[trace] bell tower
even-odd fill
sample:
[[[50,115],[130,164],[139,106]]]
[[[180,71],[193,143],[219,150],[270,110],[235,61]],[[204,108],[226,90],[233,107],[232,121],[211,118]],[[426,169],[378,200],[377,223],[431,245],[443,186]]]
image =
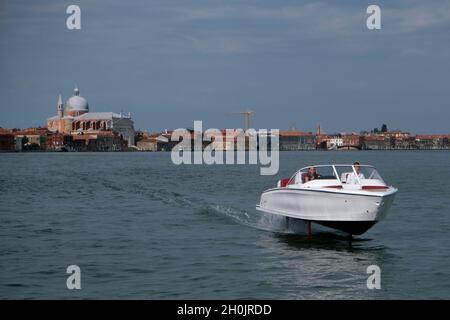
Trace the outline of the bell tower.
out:
[[[58,100],[57,107],[57,113],[59,118],[63,118],[64,114],[64,106],[62,102],[62,98],[60,93]]]

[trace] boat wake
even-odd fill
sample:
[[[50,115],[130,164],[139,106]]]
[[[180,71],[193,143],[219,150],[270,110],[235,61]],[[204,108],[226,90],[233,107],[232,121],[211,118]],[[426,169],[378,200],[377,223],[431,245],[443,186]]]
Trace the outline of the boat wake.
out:
[[[237,209],[232,207],[220,205],[208,205],[210,204],[204,206],[200,209],[200,213],[206,215],[212,215],[223,218],[223,220],[231,221],[231,222],[247,226],[252,226],[254,222],[252,220],[251,216],[244,210]]]
[[[307,226],[303,221],[299,220],[271,214],[269,213],[262,213],[255,211],[253,212],[240,209],[229,206],[217,205],[209,205],[201,210],[201,214],[212,214],[221,217],[234,223],[237,223],[249,227],[255,228],[259,230],[278,233],[281,234],[296,234],[307,235]]]
[[[182,190],[168,190],[142,185],[132,185],[128,187],[133,194],[173,207],[189,208],[200,215],[207,216],[214,216],[215,220],[221,223],[230,223],[237,224],[264,231],[277,233],[283,235],[307,235],[308,227],[306,223],[302,220],[287,217],[259,211],[252,208],[240,208],[236,206],[223,203],[219,205],[217,199],[212,200],[208,199],[189,196]]]
[[[203,216],[213,216],[217,219],[222,217],[221,222],[229,222],[238,224],[264,231],[280,233],[281,234],[307,234],[307,226],[303,221],[263,212],[259,212],[251,208],[248,210],[229,205],[221,204],[213,204],[204,199],[195,199],[177,192],[161,190],[152,190],[152,192],[148,192],[146,196],[150,196],[152,200],[156,200],[168,205],[175,205],[183,207],[189,207]]]

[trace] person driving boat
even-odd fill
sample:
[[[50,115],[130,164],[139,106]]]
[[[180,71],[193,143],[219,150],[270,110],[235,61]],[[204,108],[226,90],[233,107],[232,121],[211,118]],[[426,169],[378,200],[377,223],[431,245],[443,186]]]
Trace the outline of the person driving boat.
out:
[[[349,184],[359,184],[363,178],[364,179],[365,179],[364,175],[360,172],[361,168],[360,169],[360,164],[359,162],[355,162],[353,163],[354,171],[347,175],[346,183]]]
[[[320,177],[320,176],[317,172],[315,166],[314,168],[313,166],[308,168],[308,171],[305,177],[304,178],[304,182],[306,182],[311,181]]]

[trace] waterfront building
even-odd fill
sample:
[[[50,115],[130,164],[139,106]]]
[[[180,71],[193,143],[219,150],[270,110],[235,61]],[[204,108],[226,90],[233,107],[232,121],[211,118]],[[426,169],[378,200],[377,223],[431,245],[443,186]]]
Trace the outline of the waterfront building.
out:
[[[312,133],[308,133],[297,131],[279,131],[279,151],[287,151],[310,150],[316,150],[316,137]]]
[[[326,146],[328,150],[336,150],[342,147],[344,143],[342,137],[340,136],[331,136],[326,139]]]
[[[143,138],[136,143],[136,146],[139,151],[158,151],[158,142],[156,137],[150,137],[146,138]]]
[[[169,131],[165,130],[164,132],[160,133],[145,133],[141,136],[139,142],[138,140],[139,145],[137,145],[138,150],[143,151],[170,151],[184,138],[179,139],[180,141],[172,141],[171,136],[174,131]]]
[[[415,138],[411,136],[407,136],[409,137],[400,137],[394,138],[393,144],[393,148],[397,150],[410,150],[418,148],[415,142]]]
[[[327,140],[328,136],[325,134],[316,134],[316,149],[320,149],[323,150],[327,149]]]
[[[248,151],[265,150],[271,150],[273,147],[273,150],[279,150],[280,146],[279,141],[279,133],[277,136],[270,130],[265,131],[263,130],[257,130],[255,134],[249,132],[244,135],[244,145],[245,145],[244,149]],[[237,137],[236,140],[236,151],[238,147],[237,142]],[[242,136],[239,137],[242,139]]]
[[[61,95],[59,95],[57,105],[57,114],[47,120],[47,126],[49,131],[65,134],[99,136],[103,137],[108,135],[103,133],[110,131],[115,132],[126,141],[129,147],[134,145],[134,124],[129,113],[128,114],[109,112],[90,112],[88,101],[80,95],[80,89],[74,88],[74,95],[67,100],[64,105],[62,101]]]
[[[270,149],[273,141],[274,141],[274,133],[267,131],[256,131],[253,133],[245,132],[241,129],[224,129],[214,132],[208,132],[208,139],[205,138],[205,131],[203,134],[197,133],[193,136],[203,140],[201,145],[203,149],[208,146],[217,151],[233,151],[264,150]]]
[[[443,135],[436,134],[432,135],[416,135],[415,138],[416,147],[419,149],[429,150],[442,149],[450,149],[450,135]]]
[[[153,134],[142,133],[138,134],[138,140],[136,144],[137,149],[141,151],[169,151],[173,150],[178,151],[184,150],[197,151],[201,151],[208,147],[218,151],[228,151],[237,150],[242,145],[246,151],[252,146],[253,150],[257,148],[258,141],[263,138],[268,140],[269,149],[272,139],[272,133],[262,135],[260,132],[255,135],[246,135],[241,129],[233,130],[221,130],[217,129],[216,131],[209,131],[206,138],[205,132],[199,132],[187,129],[184,133],[176,134],[178,140],[172,140],[173,131],[165,131],[161,133],[151,133]],[[182,144],[183,139],[189,139],[189,143]]]
[[[0,128],[0,152],[11,152],[15,151],[16,148],[15,143],[15,137],[13,133],[11,131]]]
[[[15,150],[18,151],[22,151],[23,149],[22,141],[18,139],[15,138]]]
[[[226,130],[219,130],[216,132],[212,132],[208,135],[212,142],[211,141],[211,146],[214,150],[219,151],[231,151],[235,150],[237,141],[238,133],[237,131],[231,131],[227,133]],[[245,147],[245,138],[242,132],[242,136],[244,137],[244,149]],[[203,135],[204,137],[204,132]],[[203,146],[203,141],[202,144]]]
[[[359,134],[352,133],[350,134],[343,134],[341,135],[342,141],[342,148],[347,149],[360,149],[362,148],[363,140],[362,136]]]
[[[16,150],[19,151],[24,149],[29,150],[46,150],[46,139],[48,131],[46,128],[42,128],[32,128],[21,130],[13,130],[15,138],[16,146]]]
[[[409,150],[417,148],[414,138],[409,132],[398,130],[383,132],[373,133],[368,133],[364,134],[363,139],[363,148],[373,150]]]
[[[155,133],[141,132],[136,133],[136,146],[139,151],[170,151],[179,142],[172,142],[171,137],[172,131],[165,130],[164,132]],[[179,139],[182,140],[182,138]]]
[[[381,132],[377,134],[379,135],[396,139],[407,139],[411,137],[411,135],[409,132],[398,130],[391,130],[393,131]]]
[[[86,134],[72,135],[72,148],[76,151],[125,151],[128,145],[127,141],[123,140],[121,136],[117,132],[111,131],[106,131],[100,132]]]
[[[384,135],[372,134],[368,134],[370,135],[365,135],[363,141],[363,149],[370,150],[385,150],[392,149],[392,142],[390,137]]]
[[[177,147],[179,151],[183,149],[179,147],[179,143],[183,140],[183,137],[179,137],[179,141],[176,141],[172,140],[172,135],[173,131],[170,131],[166,130],[162,133],[156,134],[152,134],[151,137],[155,138],[157,143],[157,151],[173,151],[171,150]],[[190,136],[189,132],[185,134],[187,136],[185,137]]]
[[[74,149],[73,146],[73,139],[72,135],[68,134],[58,133],[49,132],[47,135],[46,142],[46,150],[51,151],[57,151],[62,150],[64,149],[68,151],[72,151]]]

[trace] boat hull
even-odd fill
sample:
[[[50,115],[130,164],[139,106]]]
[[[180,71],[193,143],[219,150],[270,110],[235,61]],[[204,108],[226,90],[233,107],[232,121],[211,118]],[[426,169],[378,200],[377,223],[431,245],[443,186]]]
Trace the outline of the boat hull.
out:
[[[312,221],[321,225],[329,228],[338,230],[348,234],[355,235],[360,235],[364,233],[379,221]]]
[[[391,206],[398,189],[391,188],[383,192],[377,192],[363,191],[350,193],[345,190],[325,190],[282,188],[276,188],[265,191],[261,197],[260,204],[256,206],[258,210],[288,217],[316,223],[329,228],[336,229],[351,234],[358,235],[364,233],[375,224],[386,216],[388,210]]]

